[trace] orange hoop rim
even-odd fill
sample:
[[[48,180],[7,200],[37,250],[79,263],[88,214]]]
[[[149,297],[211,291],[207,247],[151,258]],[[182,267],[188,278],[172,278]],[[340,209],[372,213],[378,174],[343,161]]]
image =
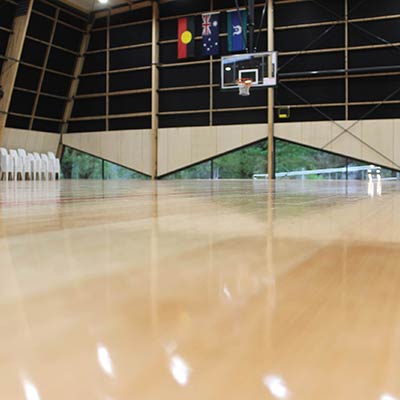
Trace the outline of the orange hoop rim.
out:
[[[239,79],[236,81],[239,86],[242,86],[251,87],[254,82],[252,79],[248,78],[243,78],[245,79]]]

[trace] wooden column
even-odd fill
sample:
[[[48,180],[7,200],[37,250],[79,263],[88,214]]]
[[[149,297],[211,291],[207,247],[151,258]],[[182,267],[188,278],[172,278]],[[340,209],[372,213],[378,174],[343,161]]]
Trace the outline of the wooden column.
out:
[[[349,118],[349,75],[348,71],[349,67],[349,28],[348,5],[348,0],[344,0],[345,2],[345,119],[348,120]]]
[[[214,106],[213,85],[213,71],[214,57],[212,56],[210,57],[209,72],[209,127],[213,126],[213,111]],[[214,10],[214,0],[210,0],[210,11],[213,12]]]
[[[212,56],[210,57],[209,74],[209,127],[213,126],[213,112],[214,104],[213,85],[213,61],[214,57]]]
[[[27,8],[25,12],[21,3],[17,9],[17,14],[13,23],[13,32],[10,37],[5,55],[7,59],[3,64],[2,71],[0,77],[0,84],[4,91],[4,95],[0,102],[0,146],[3,143],[4,129],[5,128],[13,91],[24,44],[33,4],[33,0],[29,0],[26,4]]]
[[[152,22],[152,85],[151,89],[152,97],[151,111],[152,149],[152,180],[157,179],[158,171],[158,133],[159,123],[158,119],[159,107],[159,95],[158,91],[159,87],[159,71],[158,67],[159,61],[159,6],[158,1],[154,0],[152,4],[153,11]]]
[[[106,131],[109,131],[109,126],[110,104],[110,31],[111,15],[110,10],[108,10],[107,19],[106,43],[107,48],[106,49]]]
[[[86,30],[81,42],[80,50],[79,55],[76,62],[74,71],[73,75],[74,77],[71,84],[66,105],[63,116],[63,120],[61,129],[61,133],[59,143],[57,154],[58,157],[61,157],[63,150],[63,135],[68,132],[68,122],[71,117],[74,105],[75,97],[76,96],[79,84],[79,78],[82,72],[84,64],[85,58],[85,53],[87,52],[90,40],[91,32],[93,26],[93,22],[87,24]]]
[[[268,88],[268,176],[270,180],[275,179],[275,171],[274,128],[274,100],[275,88]],[[274,51],[274,0],[268,0],[268,51],[270,52]],[[269,65],[269,77],[272,77],[273,71],[273,67],[271,59]]]

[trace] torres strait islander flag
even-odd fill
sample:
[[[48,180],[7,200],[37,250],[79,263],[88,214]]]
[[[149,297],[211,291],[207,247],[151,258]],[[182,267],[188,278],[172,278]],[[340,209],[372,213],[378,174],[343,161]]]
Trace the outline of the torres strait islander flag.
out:
[[[194,57],[195,49],[195,22],[194,17],[182,17],[184,18],[179,18],[178,23],[178,59],[183,59],[187,58]]]
[[[219,38],[220,29],[219,18],[219,13],[208,13],[202,15],[202,27],[203,49],[203,55],[217,55],[220,53]]]
[[[236,10],[232,11],[228,11],[227,15],[228,17],[228,52],[237,52],[242,51],[246,49],[247,23],[247,11],[245,10],[240,11],[240,13]]]

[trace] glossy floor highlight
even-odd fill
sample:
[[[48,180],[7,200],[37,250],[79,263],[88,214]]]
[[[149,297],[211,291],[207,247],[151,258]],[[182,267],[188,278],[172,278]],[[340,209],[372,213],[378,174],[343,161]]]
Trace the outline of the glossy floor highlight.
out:
[[[0,182],[0,399],[11,400],[157,400],[288,399],[313,400],[395,400],[400,398],[400,184],[396,181],[374,182],[282,181],[273,184],[247,181],[165,181],[156,183],[133,181],[64,181],[60,182]]]

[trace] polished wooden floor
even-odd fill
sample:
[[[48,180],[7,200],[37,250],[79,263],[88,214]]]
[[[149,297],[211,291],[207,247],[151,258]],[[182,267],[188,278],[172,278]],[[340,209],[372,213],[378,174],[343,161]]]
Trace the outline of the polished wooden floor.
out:
[[[395,181],[375,182],[280,181],[275,184],[247,181],[188,181],[140,182],[64,181],[60,182],[0,183],[0,400],[256,400],[261,399],[338,400],[400,400],[400,183]]]

